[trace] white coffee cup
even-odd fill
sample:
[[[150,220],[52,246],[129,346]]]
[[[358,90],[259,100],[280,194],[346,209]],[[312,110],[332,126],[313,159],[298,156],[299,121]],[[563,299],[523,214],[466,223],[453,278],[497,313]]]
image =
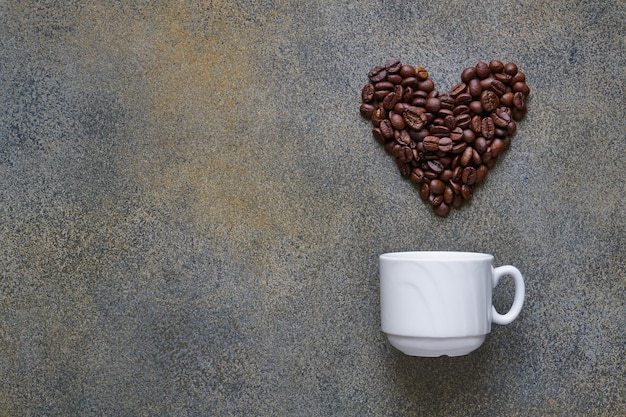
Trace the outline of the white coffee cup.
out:
[[[380,255],[380,291],[382,332],[386,333],[391,345],[408,355],[429,357],[465,355],[475,350],[484,342],[486,334],[490,333],[492,322],[503,325],[511,323],[521,312],[525,296],[525,287],[522,275],[518,269],[510,265],[493,268],[493,255],[467,252],[427,252],[399,252]],[[511,276],[515,284],[515,294],[511,309],[505,314],[499,314],[492,303],[492,290],[503,276]]]

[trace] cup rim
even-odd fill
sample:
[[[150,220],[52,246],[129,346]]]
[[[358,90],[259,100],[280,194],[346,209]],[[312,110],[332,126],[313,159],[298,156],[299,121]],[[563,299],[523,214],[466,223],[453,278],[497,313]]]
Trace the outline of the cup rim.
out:
[[[494,257],[490,254],[475,252],[453,251],[405,251],[401,252],[392,252],[381,254],[379,259],[384,260],[432,262],[447,261],[445,262],[456,261],[492,261]]]

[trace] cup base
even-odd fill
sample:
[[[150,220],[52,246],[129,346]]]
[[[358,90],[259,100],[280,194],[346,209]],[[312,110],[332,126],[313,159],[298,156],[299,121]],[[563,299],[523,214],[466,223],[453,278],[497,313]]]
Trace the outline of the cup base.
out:
[[[435,338],[427,337],[416,337],[387,334],[390,343],[396,348],[407,355],[425,357],[454,356],[460,356],[467,355],[481,346],[485,339],[485,335],[460,337]]]

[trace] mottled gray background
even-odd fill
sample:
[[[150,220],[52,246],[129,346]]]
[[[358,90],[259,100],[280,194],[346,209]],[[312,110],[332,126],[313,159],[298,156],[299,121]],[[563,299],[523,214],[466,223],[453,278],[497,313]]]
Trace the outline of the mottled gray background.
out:
[[[211,416],[626,416],[626,337],[625,118],[626,4],[622,1],[232,1],[0,1],[0,416]],[[528,111],[509,149],[476,192],[473,202],[445,219],[435,217],[371,136],[370,126],[357,112],[368,69],[393,57],[428,68],[439,89],[447,91],[458,80],[463,67],[494,58],[518,63],[531,88]],[[388,250],[456,249],[494,253],[497,265],[514,264],[526,275],[527,299],[522,315],[510,326],[495,326],[482,347],[467,357],[430,359],[405,356],[390,346],[380,330],[377,256]],[[495,304],[502,311],[508,307],[513,285],[505,282],[495,292]]]

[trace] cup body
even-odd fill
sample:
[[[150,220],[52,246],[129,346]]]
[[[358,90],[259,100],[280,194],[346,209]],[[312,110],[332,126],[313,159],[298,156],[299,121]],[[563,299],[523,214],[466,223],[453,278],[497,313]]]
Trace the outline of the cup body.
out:
[[[399,252],[380,255],[380,278],[381,324],[392,345],[407,354],[415,356],[457,356],[469,353],[480,346],[491,329],[492,315],[492,291],[494,284],[493,255],[465,252]]]

